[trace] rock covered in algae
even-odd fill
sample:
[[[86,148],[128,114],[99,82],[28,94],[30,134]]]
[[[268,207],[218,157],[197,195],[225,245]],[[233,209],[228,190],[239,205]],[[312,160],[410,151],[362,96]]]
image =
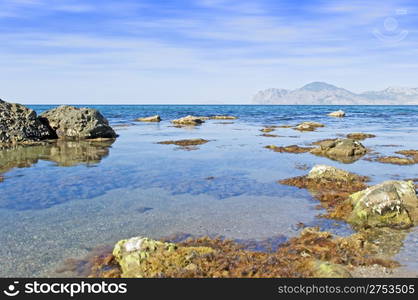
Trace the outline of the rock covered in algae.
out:
[[[349,199],[353,207],[353,211],[348,218],[348,222],[359,227],[385,227],[408,228],[418,223],[418,200],[416,194],[415,187],[412,181],[387,181],[358,192],[351,195]]]
[[[344,111],[340,110],[336,111],[335,111],[328,114],[328,116],[337,117],[345,117],[346,113]]]
[[[190,125],[192,126],[199,125],[205,122],[205,120],[207,120],[210,118],[206,117],[200,117],[189,115],[188,116],[173,120],[171,122],[176,125]]]
[[[330,217],[338,219],[345,219],[347,215],[351,212],[351,205],[346,203],[348,198],[351,194],[367,188],[366,182],[370,179],[366,177],[351,173],[331,166],[323,165],[315,165],[307,175],[281,180],[278,183],[294,186],[301,188],[306,188],[315,198],[319,200],[324,207],[328,209],[331,214]]]
[[[376,135],[364,133],[359,133],[355,132],[357,133],[351,133],[347,135],[347,138],[357,140],[364,140],[368,138],[372,138],[376,137]]]
[[[120,241],[114,249],[113,255],[105,254],[94,255],[92,260],[88,263],[76,263],[88,267],[90,276],[95,277],[160,277],[189,278],[248,277],[252,278],[269,277],[275,278],[282,277],[350,277],[348,270],[355,266],[381,265],[388,267],[399,266],[396,262],[374,256],[375,249],[374,245],[370,244],[362,233],[356,233],[347,237],[334,236],[329,232],[324,232],[316,228],[307,227],[301,231],[300,235],[292,238],[279,246],[277,250],[264,252],[251,250],[242,244],[229,240],[205,237],[197,238],[190,238],[175,244],[164,242],[160,242],[141,237]]]
[[[269,145],[264,147],[267,149],[270,149],[276,152],[296,153],[305,153],[310,151],[314,148],[310,147],[301,147],[297,145],[293,145],[282,147],[277,146],[273,145]]]
[[[119,241],[115,246],[113,251],[113,255],[120,267],[121,271],[121,277],[133,277],[137,278],[146,277],[159,277],[166,273],[171,273],[182,270],[193,270],[195,266],[192,261],[199,256],[206,255],[212,253],[213,249],[206,247],[177,247],[176,244],[158,241],[144,237],[134,237],[134,238]]]
[[[67,105],[63,105],[56,108],[46,111],[40,115],[40,118],[54,130],[58,138],[67,139],[87,139],[110,138],[116,138],[117,135],[110,125],[108,121],[98,110],[90,108],[79,108]]]
[[[367,153],[367,149],[361,143],[356,140],[350,139],[338,139],[334,140],[324,141],[318,144],[320,146],[312,150],[311,153],[316,155],[328,157],[328,158],[346,163],[354,162],[360,158]]]

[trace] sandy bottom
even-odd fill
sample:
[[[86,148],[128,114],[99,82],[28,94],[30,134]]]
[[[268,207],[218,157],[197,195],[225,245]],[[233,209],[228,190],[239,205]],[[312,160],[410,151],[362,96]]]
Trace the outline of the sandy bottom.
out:
[[[178,233],[184,233],[196,235],[219,235],[236,239],[265,239],[279,234],[288,237],[296,235],[299,230],[296,225],[301,221],[308,222],[316,222],[315,214],[319,212],[313,209],[316,203],[300,198],[286,198],[239,196],[220,200],[205,196],[178,195],[173,196],[161,189],[151,189],[147,190],[135,189],[127,189],[113,190],[102,196],[90,199],[70,201],[44,210],[22,211],[0,210],[0,235],[4,238],[0,250],[1,264],[0,277],[23,276],[64,276],[54,271],[61,265],[63,260],[70,257],[80,258],[84,256],[93,248],[103,244],[110,245],[121,239],[139,235],[158,238]],[[13,229],[9,228],[13,223]]]

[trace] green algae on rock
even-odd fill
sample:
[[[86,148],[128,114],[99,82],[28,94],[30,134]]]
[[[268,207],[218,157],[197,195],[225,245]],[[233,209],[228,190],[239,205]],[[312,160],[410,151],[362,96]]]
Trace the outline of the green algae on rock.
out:
[[[276,130],[272,127],[266,127],[262,129],[260,129],[261,132],[268,133]]]
[[[385,227],[408,228],[418,223],[418,200],[413,182],[399,181],[387,181],[379,184],[353,194],[348,198],[353,208],[352,212],[348,217],[347,221],[357,227]]]
[[[360,140],[364,140],[368,138],[372,138],[376,137],[376,135],[364,133],[351,133],[347,135],[348,140],[349,139]]]
[[[328,114],[328,116],[335,117],[345,117],[346,113],[344,111],[340,110],[336,111],[335,111]]]

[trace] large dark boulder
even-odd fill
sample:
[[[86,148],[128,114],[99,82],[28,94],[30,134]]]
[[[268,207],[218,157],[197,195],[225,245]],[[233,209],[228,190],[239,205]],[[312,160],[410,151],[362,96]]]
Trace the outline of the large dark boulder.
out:
[[[10,103],[4,101],[0,99],[0,144],[28,144],[55,137],[54,133],[45,123],[44,125],[37,116],[36,112],[20,104]]]
[[[106,118],[97,110],[90,108],[77,108],[72,106],[64,105],[44,112],[40,116],[55,132],[58,138],[69,139],[86,139],[109,138],[116,138],[117,136],[114,130],[110,127]]]

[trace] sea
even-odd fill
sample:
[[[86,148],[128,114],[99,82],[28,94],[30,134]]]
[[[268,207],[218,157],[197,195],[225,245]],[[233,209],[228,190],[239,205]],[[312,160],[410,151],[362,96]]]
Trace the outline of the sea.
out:
[[[400,180],[418,178],[418,165],[401,166],[376,162],[372,158],[376,155],[392,155],[399,150],[418,149],[418,106],[283,106],[253,105],[90,105],[106,117],[119,136],[115,141],[96,142],[88,141],[70,141],[41,146],[21,147],[0,150],[0,277],[43,277],[76,275],[57,273],[61,266],[68,258],[82,258],[97,247],[114,244],[121,239],[137,236],[144,236],[159,239],[171,236],[207,236],[228,238],[243,242],[261,242],[258,251],[269,251],[262,247],[261,241],[269,240],[274,247],[299,234],[302,226],[315,226],[341,236],[352,234],[354,230],[346,223],[319,217],[325,211],[318,206],[318,201],[306,190],[280,184],[278,180],[306,174],[316,164],[330,165],[372,178],[370,184],[376,184],[386,180]],[[291,145],[308,146],[321,139],[343,137],[352,132],[370,133],[377,136],[360,142],[372,151],[355,162],[345,163],[309,154],[278,153],[263,147],[268,145],[285,146]],[[416,227],[403,232],[403,236],[394,252],[394,257],[405,269],[418,275],[418,231]],[[209,120],[199,126],[176,128],[170,121],[188,115],[204,116],[219,115],[237,116],[237,120]],[[295,125],[305,121],[321,122],[326,126],[312,132],[302,132],[289,128],[278,128],[273,131],[274,137],[263,136],[260,130],[266,126]],[[208,142],[191,148],[157,143],[162,141],[188,139],[205,138]],[[158,123],[135,122],[136,118],[159,114],[163,120]],[[332,118],[326,114],[342,108],[346,113],[345,118]],[[39,114],[56,105],[29,105]]]

